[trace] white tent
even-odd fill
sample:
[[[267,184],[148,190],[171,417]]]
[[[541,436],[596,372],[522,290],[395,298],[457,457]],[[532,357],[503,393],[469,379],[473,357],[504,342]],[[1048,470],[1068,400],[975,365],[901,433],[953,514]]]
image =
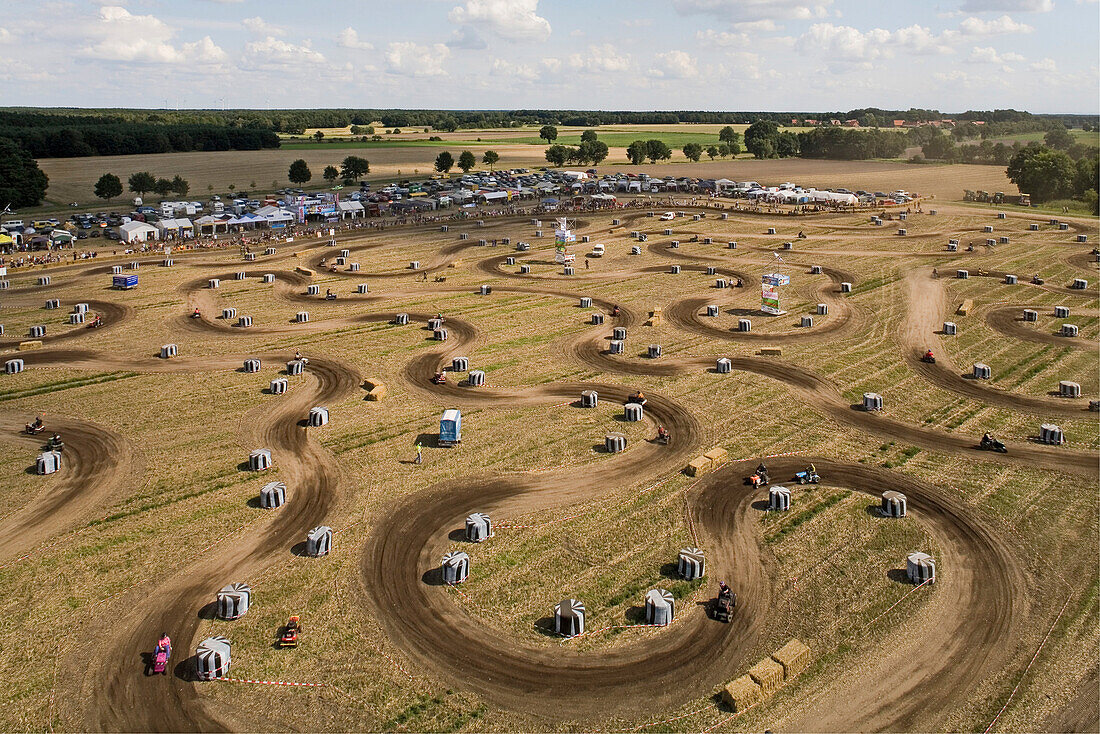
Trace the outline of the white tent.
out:
[[[143,222],[131,221],[120,226],[118,231],[121,239],[124,243],[144,242],[157,239],[158,231],[155,227]]]
[[[364,216],[365,210],[362,204],[358,201],[342,201],[338,203],[338,208],[341,218],[351,218]]]

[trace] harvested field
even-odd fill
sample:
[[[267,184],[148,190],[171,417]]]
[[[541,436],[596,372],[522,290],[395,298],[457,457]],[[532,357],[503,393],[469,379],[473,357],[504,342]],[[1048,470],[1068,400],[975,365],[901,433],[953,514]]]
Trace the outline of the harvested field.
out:
[[[528,218],[491,217],[481,229],[469,222],[340,231],[336,240],[362,268],[328,267],[336,250],[311,235],[245,265],[236,247],[177,252],[173,268],[143,267],[136,290],[109,291],[111,257],[50,268],[51,286],[35,286],[37,270],[13,271],[3,305],[5,362],[32,324],[49,326],[41,349],[18,354],[27,369],[0,375],[2,514],[0,669],[7,703],[0,721],[8,730],[361,730],[534,731],[985,730],[1004,707],[997,727],[1015,731],[1072,727],[1093,721],[1097,634],[1097,493],[1097,417],[1100,298],[1075,234],[986,211],[925,201],[902,237],[856,213],[797,217],[678,207],[707,217],[660,222],[641,211],[589,213],[575,227],[607,250],[564,276],[549,238],[535,239]],[[853,187],[996,188],[960,182],[997,169],[959,167],[946,183],[938,167],[820,163],[804,172]],[[231,640],[233,683],[196,681],[194,648],[212,634]],[[62,471],[45,477],[32,472],[43,441],[18,430],[37,414],[66,441]],[[233,622],[213,617],[214,593],[228,583],[248,583],[254,595],[248,613]],[[553,632],[553,606],[568,597],[585,605],[585,634],[567,638]],[[768,488],[744,482],[762,461],[792,497],[789,511],[768,511]],[[168,676],[145,676],[143,657],[165,630],[176,644]],[[644,599],[653,588],[669,592],[676,614],[667,626],[646,625]],[[919,587],[906,579],[906,555],[919,550],[935,558],[937,582]],[[761,275],[788,274],[779,317],[761,312]],[[458,585],[444,585],[440,562],[452,550],[468,554],[470,575]],[[450,407],[462,409],[462,441],[452,449],[440,445],[440,416]],[[680,579],[675,563],[684,548],[702,549],[707,567],[701,580]],[[333,529],[332,552],[316,559],[305,554],[305,533],[322,524]],[[90,303],[108,322],[94,331],[66,321],[73,303]],[[907,496],[908,516],[886,519],[877,510],[887,489]],[[466,517],[488,513],[494,534],[482,543],[466,541]],[[719,580],[738,596],[728,625],[713,618]],[[276,479],[287,484],[287,504],[262,510],[259,489]],[[302,635],[295,650],[275,643],[289,615],[301,615]],[[530,251],[476,243],[479,235],[531,241]],[[246,458],[258,447],[271,450],[273,467],[250,472]],[[1042,423],[1058,423],[1066,445],[1037,443]],[[987,430],[1006,442],[1008,453],[979,451],[978,438]],[[639,389],[646,399],[641,420],[627,420],[625,405]],[[982,228],[992,222],[1011,242],[986,248]],[[470,386],[456,358],[485,373],[485,387]],[[329,424],[310,428],[305,420],[314,406],[329,409]],[[1052,335],[1067,320],[1081,326],[1071,345]],[[1081,398],[1052,396],[1062,379],[1080,384]],[[965,377],[977,360],[994,367],[989,381]],[[865,391],[883,395],[882,412],[861,409]],[[449,338],[437,341],[427,322],[440,314]],[[631,256],[631,230],[648,233],[649,243]],[[623,353],[611,353],[612,329],[626,329]],[[813,465],[821,482],[799,485],[795,475]],[[625,452],[606,451],[608,433],[625,436]],[[743,278],[743,288],[716,289],[717,277]],[[1042,313],[1037,323],[1012,320],[1025,307]],[[300,375],[289,365],[298,349],[309,361]],[[758,164],[793,180],[783,161]],[[1074,220],[1073,228],[1095,235],[1095,220]],[[599,393],[596,407],[580,407],[584,390]],[[1090,278],[1084,291],[1066,287],[1074,277]],[[224,309],[254,318],[243,328]],[[698,456],[707,471],[683,471]]]

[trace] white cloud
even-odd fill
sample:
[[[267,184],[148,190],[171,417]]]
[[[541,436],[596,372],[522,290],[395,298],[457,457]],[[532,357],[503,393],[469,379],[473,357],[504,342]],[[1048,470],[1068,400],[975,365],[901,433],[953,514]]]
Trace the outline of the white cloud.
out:
[[[600,45],[590,45],[584,53],[571,54],[567,60],[569,66],[576,71],[595,73],[620,72],[629,70],[632,64],[630,55],[623,52],[618,46],[609,43]]]
[[[285,29],[268,23],[266,20],[259,16],[242,19],[242,24],[252,35],[261,37],[268,36],[282,36],[286,34]]]
[[[358,33],[355,29],[349,26],[340,31],[336,38],[337,45],[344,48],[363,50],[371,50],[375,47],[371,43],[360,40]]]
[[[253,66],[277,65],[284,66],[299,66],[305,64],[325,63],[325,58],[321,53],[310,48],[308,40],[299,45],[269,36],[262,40],[246,43],[244,50],[244,55],[246,62]]]
[[[716,31],[712,29],[707,29],[706,31],[696,31],[696,39],[701,42],[725,47],[732,46],[746,46],[750,44],[750,39],[748,35],[744,33],[734,33],[723,31]]]
[[[1039,61],[1034,62],[1029,66],[1033,71],[1048,72],[1052,73],[1057,72],[1057,66],[1054,60],[1048,57],[1047,57]]]
[[[778,26],[773,19],[766,18],[753,21],[736,22],[731,25],[734,29],[743,33],[774,32],[782,28]],[[840,17],[838,12],[837,17]]]
[[[807,20],[825,17],[833,0],[673,0],[673,5],[678,12],[685,15],[696,14],[706,14],[713,15],[725,20],[736,20],[742,22],[768,19],[777,20]]]
[[[698,76],[698,70],[695,60],[686,52],[679,50],[659,53],[655,55],[656,67],[650,70],[650,74],[656,76],[677,79],[692,78]]]
[[[538,73],[531,66],[500,58],[495,58],[490,67],[490,74],[496,76],[512,77],[526,81],[532,81],[538,78]]]
[[[974,47],[971,52],[969,59],[971,62],[1003,65],[1009,63],[1024,61],[1024,57],[1014,52],[999,53],[992,47]]]
[[[875,27],[864,32],[849,26],[839,26],[828,23],[819,23],[811,26],[795,43],[800,52],[812,55],[821,55],[830,61],[869,62],[882,58],[894,58],[897,53],[920,55],[948,53],[952,50],[926,27],[914,25],[892,31]]]
[[[549,71],[552,72],[556,72],[561,69],[562,63],[560,59],[552,57],[546,57],[541,59],[541,65]]]
[[[1016,33],[1029,33],[1034,30],[1031,26],[1017,22],[1007,15],[1003,15],[998,18],[987,21],[974,17],[967,18],[960,23],[959,31],[965,35],[980,36]]]
[[[451,39],[446,42],[447,46],[453,49],[472,50],[482,50],[488,47],[487,42],[472,28],[468,26],[462,26],[452,34]]]
[[[450,54],[450,49],[444,44],[438,43],[431,46],[421,45],[411,42],[393,42],[388,45],[386,56],[389,71],[395,74],[414,77],[443,76],[448,73],[444,65]]]
[[[198,41],[177,47],[171,42],[177,31],[153,15],[138,16],[119,6],[104,6],[99,9],[97,22],[86,33],[94,42],[81,50],[85,55],[112,61],[156,63],[216,63],[226,60],[226,54],[207,36]]]
[[[1054,0],[966,0],[960,9],[966,12],[1048,12],[1054,9]]]
[[[551,34],[550,22],[536,13],[539,0],[466,0],[465,5],[457,6],[449,13],[448,18],[456,24],[466,24],[484,28],[502,38],[515,41],[545,41]]]

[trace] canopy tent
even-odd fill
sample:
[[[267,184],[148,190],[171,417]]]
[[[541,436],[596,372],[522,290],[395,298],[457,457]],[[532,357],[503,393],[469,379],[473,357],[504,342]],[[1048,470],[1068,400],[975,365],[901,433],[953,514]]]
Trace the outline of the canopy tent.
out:
[[[157,239],[158,233],[156,228],[144,222],[131,221],[120,226],[118,230],[121,240],[126,243],[143,242]]]

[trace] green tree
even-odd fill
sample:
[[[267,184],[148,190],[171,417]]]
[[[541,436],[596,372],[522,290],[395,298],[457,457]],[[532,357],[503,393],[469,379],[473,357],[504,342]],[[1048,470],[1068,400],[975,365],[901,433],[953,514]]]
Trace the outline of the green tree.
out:
[[[5,204],[14,207],[37,206],[44,197],[48,186],[48,176],[40,170],[36,162],[28,151],[14,141],[6,138],[0,138],[0,210]]]
[[[703,152],[703,147],[698,143],[691,142],[683,146],[682,151],[686,158],[694,162],[698,162]]]
[[[588,140],[581,143],[578,150],[579,159],[589,162],[593,165],[598,165],[607,158],[609,151],[608,146],[604,142],[597,140]]]
[[[646,142],[646,156],[653,164],[660,160],[666,160],[671,158],[672,152],[668,145],[663,141],[659,139],[651,139]]]
[[[1100,190],[1100,160],[1094,148],[1094,153],[1090,156],[1083,157],[1076,162],[1076,170],[1073,183],[1074,195],[1082,198],[1089,190]]]
[[[131,174],[128,180],[128,187],[131,192],[136,193],[140,196],[144,196],[145,192],[153,191],[156,184],[156,179],[150,172],[136,172]]]
[[[641,140],[634,140],[628,147],[626,152],[628,158],[633,165],[640,165],[645,159],[647,155],[648,149],[645,141]]]
[[[321,130],[317,130],[312,136],[318,143],[325,137],[323,132]]]
[[[360,135],[363,129],[358,125],[352,125],[349,129],[350,135]]]
[[[336,167],[328,164],[323,171],[323,178],[330,183],[335,181],[339,177],[340,173]]]
[[[461,170],[465,173],[475,167],[476,163],[476,158],[472,152],[467,150],[462,152],[459,157],[457,164]]]
[[[1072,193],[1077,170],[1073,162],[1065,152],[1051,150],[1043,146],[1029,146],[1012,157],[1006,171],[1007,176],[1018,188],[1021,192],[1029,193],[1035,202],[1043,202],[1064,197]]]
[[[1074,140],[1071,134],[1063,127],[1059,126],[1051,129],[1044,136],[1044,142],[1047,147],[1059,150],[1067,150],[1074,144]]]
[[[776,144],[776,152],[779,157],[793,157],[798,155],[799,151],[799,144],[797,135],[790,131],[784,131],[779,134]]]
[[[552,125],[543,125],[539,132],[539,137],[550,143],[558,138],[558,131],[556,127]]]
[[[718,147],[714,145],[709,145],[705,151],[709,158],[712,160],[719,155],[719,151]]]
[[[569,155],[569,150],[566,146],[554,144],[548,147],[545,152],[545,156],[546,160],[555,166],[560,167],[564,165]]]
[[[109,201],[123,193],[123,187],[121,181],[118,176],[110,173],[105,173],[99,179],[95,185],[94,192],[96,196]]]
[[[732,155],[732,150],[730,145],[726,143],[723,143],[718,146],[718,153],[720,157],[726,157]]]
[[[172,191],[182,197],[185,197],[189,191],[189,182],[178,174],[173,177],[171,182],[172,186]],[[255,188],[255,182],[252,183],[252,188]]]
[[[166,197],[172,190],[172,182],[168,179],[160,178],[155,181],[153,188],[153,191],[161,197]]]
[[[745,148],[758,159],[776,157],[779,139],[778,125],[772,120],[757,120],[746,129],[744,136]]]
[[[739,151],[742,137],[732,126],[724,126],[719,132],[719,141],[727,144],[731,146],[731,149],[735,144]]]
[[[340,173],[340,178],[356,181],[360,179],[370,171],[369,160],[356,156],[348,156],[342,161]]]
[[[585,130],[581,135],[580,139],[582,143],[587,142],[593,142],[597,141],[598,137],[595,130]]]
[[[496,151],[488,150],[483,154],[482,161],[483,163],[489,166],[491,172],[494,166],[499,160],[499,155]]]
[[[436,157],[434,165],[435,170],[441,173],[448,173],[454,165],[455,161],[451,153],[443,151]]]
[[[930,138],[922,147],[922,152],[926,159],[941,160],[951,160],[955,154],[955,145],[951,137],[938,133],[935,136]]]
[[[296,159],[290,166],[288,172],[288,180],[296,184],[303,184],[311,180],[312,174],[306,163],[303,159]]]

